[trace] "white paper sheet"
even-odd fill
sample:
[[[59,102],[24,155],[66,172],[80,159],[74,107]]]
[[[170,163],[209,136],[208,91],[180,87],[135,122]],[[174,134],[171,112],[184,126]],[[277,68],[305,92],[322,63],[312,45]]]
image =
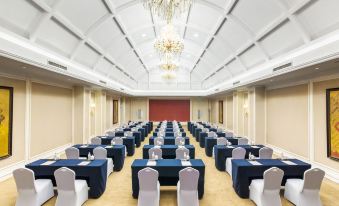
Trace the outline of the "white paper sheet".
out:
[[[262,165],[260,162],[256,161],[248,161],[250,164],[255,165]]]
[[[49,165],[50,165],[56,162],[57,161],[47,161],[41,164],[42,165],[46,165],[44,166]]]
[[[81,162],[77,165],[84,166],[91,164],[90,163],[90,161],[83,161]]]
[[[253,148],[260,148],[257,146],[250,146]]]
[[[87,145],[84,145],[80,146],[80,148],[87,148],[89,146]]]
[[[147,163],[147,166],[156,166],[156,161],[149,160]]]
[[[227,146],[227,148],[235,148],[232,146]]]
[[[113,146],[107,146],[104,148],[113,148]]]
[[[284,163],[290,165],[298,165],[295,163],[287,160],[283,160],[285,161],[281,161]]]
[[[189,161],[181,161],[182,166],[192,166],[191,162]]]

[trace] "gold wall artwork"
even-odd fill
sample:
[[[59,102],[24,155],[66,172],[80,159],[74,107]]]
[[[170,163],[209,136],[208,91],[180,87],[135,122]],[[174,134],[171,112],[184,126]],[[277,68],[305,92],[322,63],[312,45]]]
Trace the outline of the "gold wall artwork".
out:
[[[12,155],[12,116],[13,110],[12,112],[13,104],[13,88],[11,87],[6,87],[0,86],[0,159],[3,159],[8,157]]]
[[[113,124],[117,124],[118,122],[118,108],[119,104],[118,106],[118,100],[113,100]]]
[[[327,142],[328,147],[327,154],[328,152],[328,157],[333,158],[331,159],[339,160],[339,88],[334,88],[332,89],[327,89],[326,92],[327,115],[327,134],[328,144]]]

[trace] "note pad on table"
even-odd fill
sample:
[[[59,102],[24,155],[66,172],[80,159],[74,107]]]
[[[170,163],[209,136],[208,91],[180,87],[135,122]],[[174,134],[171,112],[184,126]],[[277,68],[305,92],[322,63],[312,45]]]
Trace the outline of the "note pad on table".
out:
[[[42,165],[46,165],[44,166],[49,165],[50,165],[56,162],[57,161],[47,161],[41,164]]]
[[[156,166],[156,161],[152,160],[148,160],[147,165],[148,166]]]
[[[260,147],[253,145],[255,146],[250,146],[253,148],[258,148]]]
[[[104,148],[113,148],[113,146],[107,146]]]
[[[81,162],[77,165],[84,166],[91,164],[90,163],[90,161],[83,161]]]
[[[289,165],[297,165],[297,164],[288,160],[283,160],[282,162]]]
[[[80,146],[80,148],[87,148],[89,146],[87,145],[84,145]]]
[[[256,161],[248,161],[250,164],[255,165],[262,165],[260,162]]]
[[[191,162],[189,161],[181,161],[182,166],[192,166]]]
[[[227,148],[235,148],[232,146],[227,146]]]

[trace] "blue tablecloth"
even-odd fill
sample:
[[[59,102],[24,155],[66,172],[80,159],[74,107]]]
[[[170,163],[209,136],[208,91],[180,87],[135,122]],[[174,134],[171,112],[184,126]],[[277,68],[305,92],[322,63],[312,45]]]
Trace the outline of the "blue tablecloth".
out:
[[[133,136],[135,139],[135,141],[136,147],[140,147],[141,145],[141,132],[133,132]],[[118,137],[124,137],[124,132],[115,132],[115,136]]]
[[[144,129],[145,129],[145,137],[149,135],[148,134],[152,131],[149,130],[149,126],[145,125],[141,127]]]
[[[170,132],[166,131],[165,134],[165,136],[173,137],[174,136],[174,132]],[[186,132],[181,132],[183,137],[186,137]],[[158,134],[158,132],[153,132],[153,136],[157,136]]]
[[[205,154],[210,157],[212,157],[212,154],[214,145],[217,145],[217,140],[216,138],[206,137],[205,140]],[[236,138],[227,138],[228,141],[231,142],[232,145],[238,145],[238,139]]]
[[[199,143],[200,147],[205,148],[205,138],[207,137],[208,133],[206,132],[200,132],[199,135]],[[226,133],[218,132],[216,133],[218,137],[226,137]]]
[[[200,128],[195,128],[194,131],[193,135],[196,139],[196,141],[199,141],[198,136],[199,138],[199,133],[203,130]]]
[[[171,137],[167,136],[165,137],[164,138],[164,144],[167,145],[175,145],[175,137],[171,136],[169,136]],[[154,139],[155,137],[153,136],[149,138],[149,145],[154,145]],[[185,145],[189,145],[190,143],[190,139],[188,137],[184,137],[185,139]]]
[[[264,171],[272,167],[278,167],[284,171],[284,175],[282,185],[285,185],[287,179],[293,178],[297,178],[302,179],[305,171],[311,168],[311,165],[296,159],[288,159],[292,162],[296,163],[298,165],[289,165],[284,163],[280,160],[276,159],[258,159],[257,161],[263,165],[254,165],[250,164],[248,160],[232,160],[232,173],[233,187],[236,193],[242,198],[249,198],[249,185],[253,179],[262,179]]]
[[[161,147],[162,151],[162,155],[163,159],[175,159],[176,157],[176,149],[178,149],[178,146],[176,145],[162,145]],[[153,145],[144,145],[143,150],[143,159],[149,159],[149,152],[148,154],[149,149],[153,148],[155,146]],[[195,147],[192,145],[185,145],[186,148],[190,150],[189,151],[190,159],[195,159]]]
[[[221,171],[225,171],[225,167],[226,159],[232,157],[232,152],[234,148],[241,147],[245,149],[246,149],[246,158],[248,158],[249,153],[251,153],[256,156],[258,157],[259,155],[259,150],[265,146],[263,145],[234,145],[230,147],[229,146],[219,145],[215,145],[214,148],[215,165],[217,169]]]
[[[25,167],[30,169],[34,171],[36,179],[51,179],[55,187],[56,185],[54,175],[54,171],[62,167],[67,167],[73,170],[76,175],[76,179],[81,179],[86,180],[88,185],[90,189],[89,192],[89,196],[93,198],[97,198],[101,196],[104,192],[106,188],[107,174],[107,160],[93,160],[89,165],[83,166],[77,165],[85,160],[66,160],[64,159],[58,160],[54,163],[50,165],[40,165],[49,160],[41,159],[26,165]]]
[[[166,130],[165,128],[166,132],[174,132],[174,129],[172,128],[166,128]],[[156,127],[155,132],[157,132],[161,129],[157,128]],[[184,132],[184,129],[182,128],[178,129],[182,132]]]
[[[160,185],[165,186],[176,186],[178,182],[179,178],[179,171],[187,167],[181,165],[181,160],[171,159],[165,159],[157,160],[157,166],[147,166],[148,159],[138,159],[133,162],[131,167],[132,171],[132,194],[134,198],[137,198],[139,193],[139,189],[138,172],[142,169],[149,167],[153,168],[159,172],[159,179]],[[198,183],[198,194],[199,198],[202,198],[204,193],[204,187],[205,169],[205,165],[202,160],[198,159],[192,159],[190,161],[192,165],[191,167],[196,169],[200,172]]]
[[[127,156],[133,156],[135,152],[135,138],[133,137],[125,137],[127,138],[123,138],[123,144],[126,146],[127,150]],[[102,139],[101,140],[102,145],[111,145],[111,142],[114,137],[108,136],[97,136]]]
[[[93,154],[94,147],[95,148],[100,146],[103,147],[107,150],[107,156],[108,158],[112,158],[114,165],[114,171],[120,171],[123,167],[125,159],[125,145],[114,145],[113,147],[106,145],[87,145],[79,144],[72,146],[79,149],[80,155],[82,157],[87,157],[89,152],[90,153]]]
[[[141,132],[141,141],[144,141],[146,136],[149,134],[146,134],[146,132],[145,128],[139,128],[138,131]]]

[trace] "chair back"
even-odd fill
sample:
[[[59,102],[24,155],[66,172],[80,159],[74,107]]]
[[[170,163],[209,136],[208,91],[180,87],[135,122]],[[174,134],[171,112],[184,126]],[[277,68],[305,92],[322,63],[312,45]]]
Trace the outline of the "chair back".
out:
[[[222,128],[218,128],[217,131],[219,133],[220,133],[224,132]]]
[[[57,169],[54,173],[54,174],[58,190],[69,191],[75,191],[75,172],[72,170],[66,167],[64,167]]]
[[[155,170],[151,168],[147,167],[138,172],[139,186],[139,191],[156,191],[157,189],[157,185],[159,173]]]
[[[67,159],[79,159],[80,154],[79,149],[74,147],[69,147],[71,148],[67,148],[65,151]]]
[[[158,156],[158,159],[161,159],[162,157],[162,149],[160,148],[154,147],[150,149],[149,148],[148,154],[149,152],[149,159],[152,159],[153,158],[152,155],[154,152],[154,155]]]
[[[268,147],[264,147],[260,149],[259,152],[259,158],[262,159],[272,159],[273,153],[273,149],[272,149]]]
[[[101,145],[101,139],[98,137],[93,137],[91,140],[91,144],[97,145]]]
[[[160,137],[156,137],[155,139],[154,137],[154,145],[158,145],[159,146],[164,145],[164,138]]]
[[[107,150],[105,148],[101,147],[95,147],[93,151],[94,159],[107,159]]]
[[[124,132],[124,136],[127,137],[133,137],[133,132],[129,131],[125,131],[127,132]]]
[[[198,187],[199,171],[193,168],[189,167],[185,168],[180,171],[179,172],[180,190],[189,191],[196,191]]]
[[[213,132],[208,132],[208,137],[216,137],[216,133],[212,131]]]
[[[325,176],[325,172],[322,170],[318,168],[312,168],[314,169],[310,169],[306,171],[305,170],[304,177],[303,190],[320,190],[321,185],[324,177]]]
[[[284,171],[276,167],[273,167],[265,171],[263,176],[264,180],[264,191],[267,190],[280,190],[282,180],[284,175]]]
[[[248,139],[246,138],[239,138],[238,141],[238,145],[247,145],[248,143]]]
[[[115,135],[115,131],[107,131],[106,134],[108,136],[114,137]]]
[[[176,137],[175,140],[175,145],[182,145],[182,141],[185,145],[185,138],[183,137]]]
[[[217,145],[227,145],[228,140],[226,138],[222,137],[221,138],[217,138]]]
[[[233,137],[233,135],[234,137],[233,132],[225,132],[225,136],[228,137]]]
[[[34,173],[32,170],[25,168],[20,168],[13,171],[13,175],[16,185],[18,191],[23,190],[32,190],[36,191],[35,182],[35,178]]]
[[[120,137],[114,137],[111,142],[112,144],[114,142],[115,145],[123,145],[123,139]]]
[[[185,159],[187,158],[184,156],[188,156],[189,158],[189,151],[190,153],[189,149],[188,149],[185,147],[178,147],[180,148],[176,149],[176,159],[182,159],[180,160]]]
[[[232,159],[244,159],[246,154],[246,150],[245,149],[241,147],[238,147],[232,150]]]
[[[203,127],[202,132],[204,132],[208,133],[209,131],[209,129],[208,128],[204,128]]]

